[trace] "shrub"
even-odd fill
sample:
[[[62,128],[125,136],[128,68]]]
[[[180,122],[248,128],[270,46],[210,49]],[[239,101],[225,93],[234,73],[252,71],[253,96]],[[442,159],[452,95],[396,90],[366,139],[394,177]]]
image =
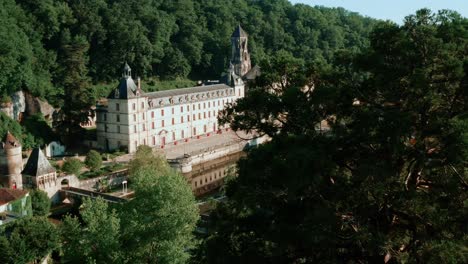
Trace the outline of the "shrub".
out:
[[[70,158],[66,160],[62,167],[62,169],[65,173],[69,174],[73,174],[77,176],[79,175],[81,170],[83,166],[83,163],[79,160],[76,158]]]
[[[102,165],[102,158],[100,154],[96,151],[95,150],[91,150],[87,155],[85,161],[85,165],[92,171],[96,171],[100,169]]]

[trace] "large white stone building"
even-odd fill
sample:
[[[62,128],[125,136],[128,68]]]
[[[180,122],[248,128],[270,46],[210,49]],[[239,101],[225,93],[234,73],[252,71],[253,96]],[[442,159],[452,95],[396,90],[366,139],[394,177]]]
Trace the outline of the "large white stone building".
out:
[[[232,35],[231,42],[233,46],[231,60],[231,65],[224,81],[218,84],[146,93],[141,89],[139,78],[135,84],[131,74],[131,69],[126,63],[120,84],[109,94],[106,105],[99,105],[96,110],[97,114],[96,124],[98,147],[107,150],[124,149],[130,153],[134,153],[139,145],[147,145],[153,147],[164,147],[164,145],[210,133],[215,133],[221,128],[217,123],[218,112],[228,104],[234,102],[239,98],[244,97],[245,89],[242,76],[250,70],[250,57],[247,50],[247,35],[239,25]]]

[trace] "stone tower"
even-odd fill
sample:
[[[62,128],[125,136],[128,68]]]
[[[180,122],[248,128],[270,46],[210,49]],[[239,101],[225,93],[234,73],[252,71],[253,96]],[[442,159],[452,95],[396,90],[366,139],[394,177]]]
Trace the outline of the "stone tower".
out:
[[[231,44],[232,48],[231,57],[231,62],[234,66],[234,70],[237,76],[243,77],[251,68],[251,64],[250,57],[248,50],[248,36],[246,32],[242,29],[240,24],[234,31],[231,37]]]
[[[20,142],[8,131],[4,139],[1,143],[0,148],[0,184],[4,187],[15,189],[23,189],[22,176],[21,172],[23,168],[22,157],[22,148]]]

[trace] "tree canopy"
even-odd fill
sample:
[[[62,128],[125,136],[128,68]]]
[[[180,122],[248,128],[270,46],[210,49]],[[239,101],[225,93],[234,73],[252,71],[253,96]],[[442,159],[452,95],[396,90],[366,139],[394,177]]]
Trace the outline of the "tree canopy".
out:
[[[269,63],[262,70],[268,78],[261,78],[247,96],[225,112],[220,121],[230,123],[234,129],[253,130],[271,137],[272,141],[252,151],[239,163],[238,178],[230,183],[227,189],[228,202],[220,206],[214,213],[213,232],[204,243],[198,258],[201,263],[334,263],[338,262],[449,263],[466,263],[466,220],[468,137],[467,100],[467,62],[468,20],[455,13],[446,11],[436,14],[424,9],[408,17],[401,26],[388,22],[380,23],[370,35],[370,47],[361,52],[349,51],[339,53],[331,67],[308,66],[284,56],[283,63]]]
[[[113,81],[120,76],[120,66],[126,61],[132,66],[134,74],[144,78],[156,76],[163,79],[189,76],[194,79],[217,79],[227,67],[230,49],[230,36],[236,25],[241,24],[250,36],[249,44],[254,65],[267,58],[276,57],[275,52],[282,49],[308,61],[331,61],[335,51],[342,49],[359,50],[368,44],[367,36],[376,21],[339,8],[312,7],[301,4],[293,5],[287,1],[220,0],[181,0],[175,1],[153,0],[138,1],[134,0],[96,0],[73,1],[47,0],[39,2],[30,0],[1,0],[2,11],[0,21],[1,48],[0,75],[0,93],[2,97],[20,89],[28,90],[37,96],[43,97],[56,106],[67,106],[89,95],[80,88],[76,95],[70,97],[69,89],[75,90],[77,85],[87,86],[84,82],[86,75],[94,83]],[[84,63],[71,64],[80,69],[80,74],[71,68],[69,61],[76,57],[71,51],[83,50],[77,55]]]
[[[7,263],[24,264],[39,261],[53,251],[58,249],[60,246],[59,233],[57,228],[45,217],[28,217],[26,218],[20,219],[7,226],[5,230],[0,230],[0,244],[2,248],[0,252],[0,259],[1,263]]]
[[[67,217],[62,227],[63,255],[63,260],[68,263],[186,263],[190,256],[189,252],[195,247],[195,239],[193,234],[198,218],[198,209],[190,187],[184,177],[170,168],[164,158],[152,154],[151,150],[144,146],[139,148],[130,165],[134,168],[138,163],[138,169],[132,169],[129,181],[129,190],[134,190],[134,198],[125,203],[111,207],[103,199],[91,200],[84,200],[80,214],[82,222],[76,217]]]

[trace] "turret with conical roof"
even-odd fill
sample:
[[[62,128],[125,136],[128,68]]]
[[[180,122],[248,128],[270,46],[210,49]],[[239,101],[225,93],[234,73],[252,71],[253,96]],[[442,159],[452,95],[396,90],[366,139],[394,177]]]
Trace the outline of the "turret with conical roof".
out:
[[[6,135],[3,138],[0,147],[0,186],[15,189],[22,189],[23,185],[21,172],[23,167],[22,160],[22,148],[20,142],[8,131]]]
[[[250,56],[248,50],[248,36],[246,32],[242,28],[240,25],[238,25],[231,36],[232,53],[231,54],[231,62],[234,66],[235,73],[239,76],[243,76],[251,69],[251,65]]]

